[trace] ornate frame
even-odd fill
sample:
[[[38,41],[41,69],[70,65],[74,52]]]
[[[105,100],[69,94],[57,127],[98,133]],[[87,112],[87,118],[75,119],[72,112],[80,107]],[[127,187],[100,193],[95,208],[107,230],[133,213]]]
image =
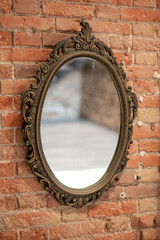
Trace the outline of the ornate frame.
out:
[[[133,121],[136,115],[138,105],[136,95],[131,90],[133,88],[125,86],[127,81],[125,72],[117,62],[111,49],[105,45],[102,41],[91,35],[92,30],[87,22],[82,21],[81,24],[82,28],[80,33],[58,43],[54,46],[49,58],[46,63],[44,63],[36,73],[35,77],[36,81],[35,85],[32,84],[29,89],[22,94],[22,113],[24,121],[24,128],[25,142],[28,149],[28,162],[33,172],[39,179],[40,183],[44,183],[45,189],[55,196],[58,201],[62,204],[72,206],[79,208],[89,203],[93,203],[99,196],[111,186],[114,180],[118,180],[118,176],[124,168],[128,159],[128,149],[132,141]],[[74,189],[67,187],[57,180],[51,171],[44,156],[40,136],[40,125],[42,106],[50,83],[56,71],[66,62],[71,59],[79,57],[85,57],[85,56],[93,59],[104,65],[109,73],[113,81],[118,94],[121,112],[121,120],[120,135],[116,151],[107,171],[99,181],[89,187],[81,189]]]

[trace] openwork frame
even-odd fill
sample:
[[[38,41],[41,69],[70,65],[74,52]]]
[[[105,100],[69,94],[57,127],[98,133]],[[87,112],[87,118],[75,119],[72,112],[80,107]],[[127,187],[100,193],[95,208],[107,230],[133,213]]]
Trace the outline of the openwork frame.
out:
[[[28,149],[28,162],[33,172],[39,179],[40,183],[44,183],[46,190],[56,197],[57,200],[63,205],[73,206],[79,208],[87,204],[92,203],[105,191],[112,186],[114,180],[118,180],[118,175],[122,172],[128,160],[128,150],[132,142],[133,122],[136,115],[138,105],[136,95],[131,91],[131,87],[127,87],[127,80],[126,75],[122,67],[117,62],[111,49],[108,47],[101,41],[91,34],[91,28],[87,22],[82,21],[81,24],[82,28],[80,33],[56,44],[51,52],[50,57],[37,71],[35,76],[36,84],[32,84],[29,89],[22,94],[22,113],[24,121],[24,128],[25,142]],[[56,179],[50,168],[44,155],[41,143],[40,128],[41,114],[44,100],[50,83],[54,75],[61,66],[66,62],[74,58],[78,58],[79,57],[87,57],[97,61],[105,67],[107,72],[109,73],[115,86],[119,98],[121,115],[121,123],[119,141],[115,153],[107,171],[101,179],[91,186],[81,189],[73,189],[64,185]]]

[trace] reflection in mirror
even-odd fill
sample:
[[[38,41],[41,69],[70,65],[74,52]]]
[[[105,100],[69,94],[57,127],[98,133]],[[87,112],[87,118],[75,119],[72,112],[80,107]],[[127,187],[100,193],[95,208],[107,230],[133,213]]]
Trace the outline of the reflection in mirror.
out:
[[[97,182],[105,173],[114,155],[118,141],[120,125],[120,107],[117,93],[114,85],[109,75],[104,67],[96,61],[88,58],[81,57],[69,61],[62,66],[56,73],[51,82],[44,102],[41,119],[41,138],[44,154],[50,168],[58,180],[65,185],[72,188],[85,188]]]

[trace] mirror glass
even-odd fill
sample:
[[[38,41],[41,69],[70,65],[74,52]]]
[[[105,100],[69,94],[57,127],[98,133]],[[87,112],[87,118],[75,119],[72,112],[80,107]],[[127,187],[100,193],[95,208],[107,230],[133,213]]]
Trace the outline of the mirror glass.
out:
[[[118,96],[112,80],[105,67],[95,60],[88,58],[82,57],[80,58],[74,58],[63,65],[54,76],[51,82],[46,95],[43,106],[41,118],[41,141],[44,154],[50,168],[55,176],[60,182],[69,187],[78,189],[87,187],[97,182],[104,174],[107,170],[110,163],[114,155],[118,143],[120,124],[120,108]]]

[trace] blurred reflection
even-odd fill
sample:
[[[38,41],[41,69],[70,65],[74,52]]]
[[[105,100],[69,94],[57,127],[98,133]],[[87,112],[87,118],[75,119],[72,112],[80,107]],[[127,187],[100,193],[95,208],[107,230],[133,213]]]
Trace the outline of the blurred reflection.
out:
[[[112,159],[116,148],[119,135],[120,119],[120,110],[118,97],[113,82],[103,66],[102,66],[97,62],[88,58],[77,58],[68,62],[61,67],[53,78],[48,90],[44,103],[41,122],[41,137],[44,154],[52,171],[59,181],[60,181],[65,185],[74,188],[83,188],[92,185],[100,179],[106,171]]]

